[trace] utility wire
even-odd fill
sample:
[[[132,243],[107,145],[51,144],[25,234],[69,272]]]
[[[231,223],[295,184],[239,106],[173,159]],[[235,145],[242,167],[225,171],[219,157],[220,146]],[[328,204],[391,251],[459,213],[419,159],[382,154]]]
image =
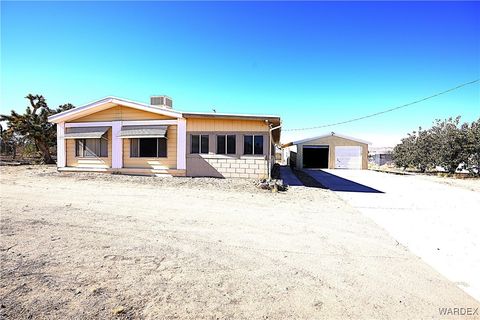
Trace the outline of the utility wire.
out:
[[[468,85],[476,83],[480,81],[480,79],[476,79],[476,80],[468,82],[461,84],[449,89],[421,99],[399,106],[371,114],[364,116],[344,121],[333,123],[317,126],[301,128],[285,129],[281,131],[299,131],[315,129],[329,127],[349,123],[361,120],[372,117],[390,112],[403,108],[425,101],[439,96],[456,90]]]

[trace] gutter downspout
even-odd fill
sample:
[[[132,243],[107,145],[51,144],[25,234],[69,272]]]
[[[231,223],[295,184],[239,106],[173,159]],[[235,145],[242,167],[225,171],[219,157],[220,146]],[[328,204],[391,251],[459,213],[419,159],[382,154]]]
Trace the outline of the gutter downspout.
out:
[[[271,174],[272,166],[271,159],[272,139],[272,131],[281,128],[282,125],[277,126],[272,128],[270,124],[269,135],[269,147],[268,160],[269,158],[268,165],[268,181],[272,180],[271,179]]]

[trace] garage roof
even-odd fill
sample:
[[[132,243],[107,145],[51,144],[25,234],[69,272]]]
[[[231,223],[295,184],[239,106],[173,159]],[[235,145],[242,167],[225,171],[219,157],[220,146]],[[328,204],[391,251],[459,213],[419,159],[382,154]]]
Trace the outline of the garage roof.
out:
[[[300,144],[314,140],[325,138],[330,136],[334,136],[345,139],[367,144],[372,144],[371,142],[364,140],[344,135],[335,133],[336,132],[331,132],[331,133],[313,137],[300,140],[287,143],[282,145],[282,147],[288,147],[294,145]]]

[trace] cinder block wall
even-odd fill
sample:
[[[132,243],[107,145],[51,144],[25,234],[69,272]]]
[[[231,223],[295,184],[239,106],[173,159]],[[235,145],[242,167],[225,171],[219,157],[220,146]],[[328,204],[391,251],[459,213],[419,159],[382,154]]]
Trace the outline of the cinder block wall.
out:
[[[187,158],[187,175],[192,176],[209,176],[231,178],[243,178],[262,179],[268,177],[268,164],[266,159],[248,159],[242,158],[238,159],[232,158],[228,159],[204,157],[199,157],[197,158]]]
[[[250,178],[259,179],[267,177],[267,160],[257,159],[208,159],[208,162],[220,173],[225,177],[236,178],[234,177],[245,178]]]

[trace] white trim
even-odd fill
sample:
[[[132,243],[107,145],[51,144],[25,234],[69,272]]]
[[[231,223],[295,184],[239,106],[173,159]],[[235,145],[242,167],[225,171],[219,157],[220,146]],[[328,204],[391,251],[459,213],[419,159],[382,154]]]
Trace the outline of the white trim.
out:
[[[121,123],[121,125],[177,125],[178,121],[176,120],[133,120],[131,121],[116,121]],[[66,122],[65,127],[69,128],[72,127],[85,127],[108,126],[112,126],[114,121],[109,121],[111,122],[85,122],[71,123],[67,123]]]
[[[181,118],[183,119],[178,119],[177,128],[177,169],[180,170],[185,170],[186,168],[186,137],[187,139],[186,132],[186,119]]]
[[[185,116],[183,117],[194,116],[202,116],[223,117],[241,117],[262,118],[276,118],[280,119],[280,116],[276,115],[255,114],[248,114],[228,113],[204,112],[197,112],[179,111]]]
[[[65,130],[65,123],[63,122],[59,122],[61,123],[57,123],[57,168],[62,168],[66,166],[66,151],[64,134]]]
[[[242,155],[238,158],[240,159],[251,160],[268,160],[266,155],[252,155],[246,154],[248,155]]]
[[[335,136],[341,138],[350,140],[362,143],[369,144],[369,145],[372,144],[371,142],[363,140],[348,136],[335,133],[336,132],[330,132],[332,133],[322,135],[320,136],[313,137],[300,140],[291,142],[292,145],[300,144],[314,140],[315,140],[328,137],[331,136]]]
[[[123,140],[119,137],[121,130],[122,126],[122,122],[120,121],[113,121],[112,124],[112,168],[118,169],[123,167]]]
[[[182,113],[168,109],[163,107],[151,105],[135,102],[128,100],[115,97],[106,97],[97,101],[56,114],[48,117],[48,121],[51,122],[58,123],[58,122],[71,120],[76,118],[76,115],[85,111],[111,103],[136,109],[148,112],[159,114],[176,118],[182,118]],[[101,109],[94,112],[97,112],[105,109]]]
[[[161,136],[155,135],[157,136],[148,135],[144,135],[146,136],[122,136],[119,138],[124,139],[128,139],[126,138],[130,139],[143,138],[152,138],[159,139],[163,138],[165,139],[169,138],[165,136]]]
[[[110,126],[110,128],[113,124],[113,122],[84,122],[80,123],[65,123],[65,127],[67,128],[78,127],[97,127]]]
[[[178,121],[179,120],[133,120],[131,121],[122,121],[122,125],[168,125],[177,125]]]

